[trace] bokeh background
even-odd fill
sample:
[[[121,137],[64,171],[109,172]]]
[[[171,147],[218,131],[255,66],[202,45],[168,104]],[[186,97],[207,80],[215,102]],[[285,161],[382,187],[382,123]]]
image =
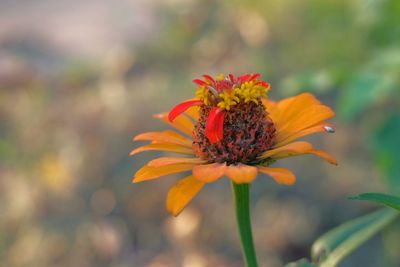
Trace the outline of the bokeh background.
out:
[[[141,132],[164,129],[163,125],[151,118],[152,114],[168,110],[175,104],[193,96],[195,87],[190,80],[203,74],[259,72],[272,85],[271,98],[278,99],[305,91],[311,91],[336,110],[337,133],[310,137],[317,147],[328,150],[339,159],[339,167],[332,166],[312,156],[283,160],[278,165],[290,167],[297,175],[299,181],[292,187],[277,186],[269,177],[260,176],[252,186],[252,212],[255,240],[261,267],[280,267],[285,263],[309,256],[310,246],[317,237],[341,223],[378,208],[370,204],[349,201],[346,197],[369,191],[400,192],[400,152],[400,0],[273,0],[269,1],[167,0],[94,0],[68,1],[32,0],[28,1],[2,0],[0,4],[0,267],[103,267],[191,267],[242,266],[240,246],[235,223],[229,182],[225,179],[206,187],[177,219],[169,216],[165,210],[165,194],[179,177],[172,176],[141,184],[131,184],[132,174],[156,153],[149,152],[130,158],[129,151],[140,144],[131,143],[132,136]],[[400,266],[400,227],[394,226],[362,246],[340,266]]]

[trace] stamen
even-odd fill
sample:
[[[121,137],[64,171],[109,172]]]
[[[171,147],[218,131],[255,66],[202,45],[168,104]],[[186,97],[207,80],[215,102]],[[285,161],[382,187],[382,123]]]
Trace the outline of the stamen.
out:
[[[216,91],[216,89],[211,86],[207,85],[206,88],[210,90],[214,96],[218,98],[219,93]]]

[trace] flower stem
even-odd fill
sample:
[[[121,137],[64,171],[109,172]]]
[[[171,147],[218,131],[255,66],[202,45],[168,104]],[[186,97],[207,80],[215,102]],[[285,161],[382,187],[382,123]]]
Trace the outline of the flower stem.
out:
[[[245,259],[246,265],[248,267],[258,267],[253,241],[251,223],[250,219],[249,200],[249,184],[236,184],[232,182],[233,191],[235,200],[235,204],[236,216],[240,235],[242,248],[242,252]]]

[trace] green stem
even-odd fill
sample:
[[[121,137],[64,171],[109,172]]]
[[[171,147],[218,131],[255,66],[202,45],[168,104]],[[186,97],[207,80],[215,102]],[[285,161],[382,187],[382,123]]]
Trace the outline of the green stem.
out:
[[[236,184],[232,182],[234,196],[235,198],[235,204],[236,216],[240,235],[242,248],[242,252],[245,259],[246,265],[248,267],[258,267],[253,241],[251,223],[250,219],[249,200],[249,184]]]

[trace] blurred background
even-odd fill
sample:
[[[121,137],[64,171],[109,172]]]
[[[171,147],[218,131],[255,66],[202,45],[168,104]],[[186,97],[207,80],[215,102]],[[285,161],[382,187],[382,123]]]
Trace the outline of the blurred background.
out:
[[[166,192],[180,176],[172,176],[140,184],[131,185],[131,177],[145,162],[159,154],[150,151],[130,158],[129,151],[140,144],[132,144],[131,137],[141,132],[159,130],[166,128],[151,117],[192,96],[195,88],[191,80],[205,73],[214,75],[231,72],[235,74],[258,72],[272,85],[271,98],[278,99],[309,90],[335,109],[337,132],[332,135],[318,135],[308,138],[319,148],[330,151],[339,161],[339,167],[332,166],[312,156],[282,160],[278,165],[289,167],[297,174],[298,182],[292,187],[277,186],[269,177],[260,176],[252,186],[252,212],[255,240],[260,266],[279,267],[290,261],[308,257],[312,242],[323,233],[343,222],[376,209],[375,205],[350,201],[346,197],[369,191],[399,192],[400,186],[400,138],[400,1],[394,0],[273,0],[269,1],[165,0],[88,0],[76,1],[0,0],[0,267],[103,267],[189,267],[242,266],[240,247],[232,205],[230,183],[225,179],[206,187],[177,219],[172,217],[165,210]],[[400,227],[395,225],[379,236],[375,237],[344,261],[341,266],[400,266]]]

